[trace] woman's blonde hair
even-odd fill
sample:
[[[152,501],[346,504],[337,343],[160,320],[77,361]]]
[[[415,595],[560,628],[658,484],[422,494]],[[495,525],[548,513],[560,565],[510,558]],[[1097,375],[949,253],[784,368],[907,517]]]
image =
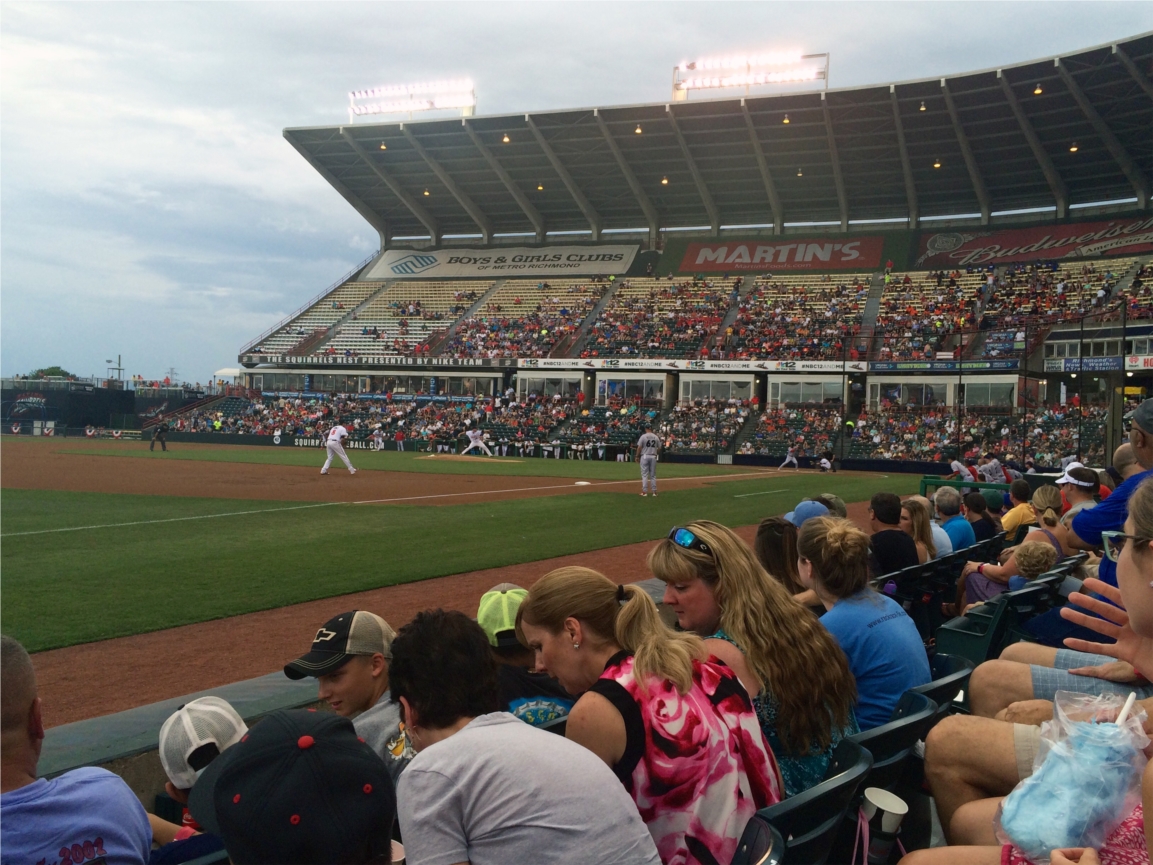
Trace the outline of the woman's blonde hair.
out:
[[[852,706],[856,699],[856,686],[845,655],[833,637],[810,611],[794,600],[786,587],[768,575],[748,545],[730,529],[713,521],[699,520],[685,526],[709,547],[711,553],[681,547],[667,539],[659,543],[648,556],[649,571],[667,583],[682,583],[697,577],[709,585],[721,610],[720,627],[744,654],[758,686],[770,692],[778,705],[778,735],[791,754],[806,754],[815,745],[823,749],[831,743],[833,729],[848,726]]]
[[[1057,526],[1059,522],[1059,514],[1062,507],[1061,494],[1058,487],[1051,485],[1044,485],[1039,487],[1034,491],[1031,502],[1046,526],[1053,527]]]
[[[798,539],[798,554],[811,563],[815,580],[830,594],[839,599],[854,595],[869,587],[869,537],[847,518],[817,517],[806,521],[800,531]]]
[[[602,574],[589,568],[571,566],[553,570],[535,583],[519,607],[516,622],[517,639],[527,646],[521,623],[543,628],[554,634],[561,631],[567,618],[574,618],[598,640],[615,644],[634,656],[634,670],[638,682],[643,689],[646,679],[651,676],[672,682],[682,696],[692,688],[693,661],[707,658],[703,642],[698,636],[673,632],[661,620],[655,603],[644,590],[634,585],[618,586]]]
[[[1057,552],[1051,543],[1044,541],[1027,541],[1017,546],[1014,552],[1018,573],[1027,580],[1032,580],[1049,571],[1054,565],[1058,558]]]
[[[909,512],[915,541],[925,546],[931,559],[937,559],[937,550],[932,533],[930,517],[928,510],[921,502],[914,498],[902,503],[902,508]]]

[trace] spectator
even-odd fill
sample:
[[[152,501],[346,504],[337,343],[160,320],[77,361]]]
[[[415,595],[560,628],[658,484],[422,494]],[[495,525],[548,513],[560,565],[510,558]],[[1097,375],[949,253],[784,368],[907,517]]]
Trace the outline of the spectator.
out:
[[[211,762],[194,785],[189,800],[194,819],[209,831],[223,838],[230,861],[237,863],[352,863],[387,862],[391,858],[392,832],[396,814],[396,796],[387,767],[357,733],[348,718],[306,710],[277,710],[260,721],[244,737]]]
[[[869,510],[871,527],[873,534],[869,542],[869,565],[871,573],[877,577],[919,564],[916,544],[910,536],[900,529],[901,505],[899,497],[891,493],[877,493],[872,497]]]
[[[795,602],[760,566],[749,547],[728,528],[710,521],[695,521],[658,544],[649,555],[648,565],[653,574],[666,583],[664,602],[673,608],[680,627],[704,637],[707,650],[735,671],[751,696],[756,715],[781,768],[787,797],[798,794],[824,779],[832,751],[840,740],[859,731],[852,710],[856,689],[843,652],[811,612]]]
[[[835,494],[826,493],[813,497],[812,500],[824,504],[828,509],[830,515],[842,518],[847,518],[847,509],[844,500]]]
[[[997,529],[998,534],[1005,531],[1003,524],[1004,504],[1004,497],[1001,491],[993,489],[986,489],[980,492],[985,499],[987,507],[987,512],[994,523]]]
[[[797,528],[784,517],[776,516],[765,519],[759,524],[755,539],[755,549],[758,560],[767,573],[781,584],[794,597],[805,594],[808,590],[800,583],[796,563],[797,559],[796,544]]]
[[[1035,525],[1035,516],[1031,506],[1031,490],[1028,482],[1023,479],[1016,479],[1010,485],[1009,493],[1011,508],[1002,518],[1002,530],[1006,532],[1008,542],[1013,543],[1018,529],[1023,525]]]
[[[963,514],[970,523],[973,530],[976,544],[991,539],[999,533],[997,524],[989,513],[987,501],[980,492],[971,492],[964,496],[962,503],[963,507]]]
[[[785,515],[784,519],[798,529],[810,518],[828,516],[829,510],[822,502],[806,499],[800,502],[794,509]]]
[[[929,513],[920,502],[911,499],[902,504],[900,528],[914,539],[917,548],[918,560],[922,564],[932,559],[936,559],[938,555],[932,534]]]
[[[1084,467],[1071,467],[1056,482],[1060,487],[1065,500],[1069,504],[1069,508],[1061,518],[1061,524],[1066,528],[1070,527],[1075,516],[1083,510],[1095,507],[1097,503],[1095,496],[1099,489],[1100,483],[1096,472]]]
[[[517,611],[528,593],[526,589],[510,583],[501,583],[482,596],[478,608],[477,620],[487,636],[493,655],[498,664],[498,682],[501,703],[509,713],[534,726],[540,726],[567,716],[575,700],[555,680],[541,673],[529,672],[536,665],[533,653],[519,642],[515,629]]]
[[[285,666],[284,673],[288,678],[298,680],[310,676],[317,678],[320,699],[326,701],[337,714],[352,719],[356,731],[384,761],[394,782],[414,754],[401,723],[399,708],[389,698],[389,663],[391,659],[391,646],[395,633],[385,620],[370,612],[359,610],[344,613],[329,620],[318,630],[310,652]]]
[[[953,553],[952,543],[948,534],[932,517],[935,513],[935,508],[932,502],[926,497],[918,495],[908,497],[907,501],[918,501],[930,516],[930,528],[937,553],[937,557],[942,557]]]
[[[423,611],[399,632],[393,646],[392,699],[400,703],[417,755],[401,777],[398,793],[400,822],[408,865],[502,865],[521,862],[587,862],[652,865],[660,861],[652,840],[628,795],[601,761],[589,751],[551,733],[531,727],[500,709],[496,665],[483,629],[460,612]]]
[[[939,488],[934,497],[934,502],[942,527],[949,536],[953,551],[964,549],[973,546],[976,542],[974,530],[970,524],[961,514],[961,495],[957,490],[950,487]]]
[[[731,669],[708,661],[704,642],[694,635],[673,633],[663,624],[651,598],[639,586],[617,586],[594,570],[571,567],[552,571],[535,584],[519,613],[518,634],[537,654],[539,668],[554,674],[571,694],[584,693],[571,712],[566,735],[608,763],[638,806],[663,862],[731,861],[745,823],[756,810],[780,800],[782,794],[777,766],[746,692]]]
[[[41,705],[32,660],[18,641],[5,635],[0,637],[0,820],[3,826],[3,858],[5,862],[57,862],[61,849],[69,850],[75,845],[88,848],[111,863],[148,863],[153,835],[146,812],[133,792],[120,778],[103,768],[89,767],[75,769],[50,780],[36,777],[44,734]]]
[[[869,584],[869,537],[849,521],[826,517],[808,521],[798,537],[799,567],[802,582],[813,587],[827,611],[820,621],[836,639],[848,657],[858,690],[857,719],[862,731],[888,722],[899,699],[905,691],[930,682],[931,676],[924,646],[913,622],[895,601],[874,591]],[[900,533],[912,545],[912,538]]]

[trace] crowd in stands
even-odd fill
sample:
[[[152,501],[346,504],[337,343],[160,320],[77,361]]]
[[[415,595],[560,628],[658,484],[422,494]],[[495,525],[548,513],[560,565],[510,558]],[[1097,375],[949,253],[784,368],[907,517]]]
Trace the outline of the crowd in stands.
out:
[[[1004,328],[1029,323],[1044,326],[1106,310],[1120,274],[1128,268],[1130,260],[1120,260],[1116,262],[1065,263],[1054,261],[1010,265],[996,281],[990,294],[984,301],[982,328]]]
[[[952,351],[944,346],[949,337],[956,333],[975,329],[980,301],[980,293],[986,277],[980,272],[973,273],[934,271],[929,272],[886,274],[875,333],[882,338],[878,354],[879,360],[934,360],[940,351]]]
[[[632,356],[681,358],[700,356],[716,332],[729,307],[735,300],[736,288],[711,280],[662,281],[654,279],[625,280],[592,325],[579,356],[586,357]]]
[[[1128,317],[1134,319],[1153,318],[1153,264],[1145,264],[1134,277],[1126,294],[1127,310]]]
[[[732,399],[726,401],[709,398],[692,400],[678,404],[660,423],[656,431],[662,440],[664,449],[673,453],[699,453],[728,452],[736,435],[744,425],[749,416],[750,410],[748,401]]]
[[[757,278],[748,294],[740,299],[737,317],[719,340],[720,358],[742,358],[757,357],[839,360],[848,357],[855,360],[860,355],[855,345],[846,349],[846,342],[859,332],[861,313],[870,288],[859,276],[851,282],[835,283],[827,275],[817,281],[799,282],[795,279],[766,276]]]
[[[738,453],[750,455],[782,456],[792,451],[799,455],[812,455],[834,449],[839,437],[842,417],[840,407],[786,406],[764,411],[757,419],[753,432],[739,447]]]
[[[612,865],[701,865],[733,862],[753,820],[808,829],[782,832],[790,844],[822,825],[835,849],[821,860],[846,861],[869,780],[905,798],[929,794],[935,807],[909,808],[901,830],[911,848],[902,865],[1128,865],[1149,862],[1143,806],[1153,807],[1153,767],[1141,754],[1153,729],[1153,399],[1139,405],[1107,476],[1071,464],[1053,486],[1014,480],[1007,495],[940,487],[932,499],[876,491],[858,525],[837,495],[817,494],[760,523],[752,546],[720,522],[691,518],[653,545],[646,560],[675,631],[643,584],[621,584],[587,567],[567,565],[541,576],[529,589],[503,582],[484,593],[474,611],[424,610],[398,630],[369,609],[338,613],[300,637],[303,655],[277,659],[290,679],[312,678],[328,710],[278,710],[249,725],[226,700],[206,695],[178,707],[158,730],[158,751],[169,797],[185,807],[181,826],[148,813],[123,779],[104,768],[81,767],[47,780],[38,776],[44,719],[32,660],[16,639],[0,637],[0,746],[5,862],[187,862],[206,856],[248,863],[406,862],[417,865],[592,861]],[[1021,622],[971,659],[939,655],[940,634],[1014,602],[1013,579],[1029,590],[1076,567],[1069,594],[1047,609],[1020,609]],[[965,609],[929,634],[918,624],[917,600],[903,600],[902,582],[911,570],[963,563],[954,586]],[[910,785],[905,771],[856,777],[856,792],[801,806],[804,792],[847,783],[846,765],[834,765],[845,743],[879,761],[907,733],[905,760],[924,765]],[[1076,695],[1098,698],[1086,716],[1074,713]],[[1055,720],[1070,731],[1067,743],[1051,748]],[[933,678],[943,659],[964,678]],[[891,844],[894,832],[876,827],[873,842]],[[998,468],[985,458],[982,476]]]

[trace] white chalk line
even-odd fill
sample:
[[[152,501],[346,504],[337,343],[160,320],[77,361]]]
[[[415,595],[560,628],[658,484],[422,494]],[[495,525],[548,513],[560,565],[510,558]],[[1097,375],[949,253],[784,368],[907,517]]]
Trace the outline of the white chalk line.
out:
[[[564,489],[572,489],[575,483],[557,485],[489,490],[368,500],[313,503],[304,505],[276,508],[138,521],[4,533],[0,534],[0,538],[133,526],[168,523],[225,517],[310,509],[340,505],[352,505],[386,503],[498,494],[513,492]],[[700,480],[762,476],[763,472],[683,477],[663,479],[662,483],[689,480]],[[637,484],[639,479],[614,482],[594,483],[588,488],[626,484]]]
[[[746,494],[735,495],[732,497],[737,498],[754,496],[763,495],[788,491],[787,489],[779,489],[777,490],[773,490],[750,493]]]

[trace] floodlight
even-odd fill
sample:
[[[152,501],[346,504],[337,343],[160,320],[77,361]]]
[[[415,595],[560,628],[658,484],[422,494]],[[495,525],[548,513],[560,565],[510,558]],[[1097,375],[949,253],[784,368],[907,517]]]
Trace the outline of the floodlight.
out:
[[[807,55],[798,50],[783,51],[700,59],[690,62],[683,62],[674,67],[672,95],[674,102],[687,100],[689,91],[735,87],[744,87],[747,94],[750,88],[823,80],[827,87],[829,60],[828,53]]]
[[[925,102],[921,100],[919,110],[923,112],[927,110],[926,107]]]
[[[539,183],[538,182],[537,189],[539,191],[543,191],[543,188],[544,190],[543,184]]]
[[[661,184],[664,185],[668,185],[669,181],[667,177],[668,176],[663,176],[661,180]]]
[[[933,165],[934,169],[938,169],[941,167],[941,163],[939,159],[940,158],[935,158]]]
[[[637,134],[642,134],[643,131],[641,125],[638,123],[634,131],[636,135]]]
[[[784,116],[782,123],[786,124],[790,124],[790,120],[788,115],[787,112]]]
[[[425,196],[430,196],[430,192],[429,189],[425,188],[423,192],[424,197]]]
[[[798,166],[797,174],[798,178],[803,176],[803,172],[801,168],[799,167]]]
[[[1043,92],[1041,85],[1037,83],[1033,91],[1034,95],[1041,95]]]
[[[469,79],[460,79],[435,82],[427,82],[385,86],[349,92],[349,111],[350,123],[355,117],[371,115],[413,113],[422,111],[461,110],[462,116],[472,116],[477,101],[473,82]]]
[[[505,132],[502,139],[502,143],[506,143],[506,144],[510,142],[510,138],[508,134],[506,133]]]
[[[1069,149],[1070,153],[1076,153],[1079,149],[1077,142],[1073,141]]]

